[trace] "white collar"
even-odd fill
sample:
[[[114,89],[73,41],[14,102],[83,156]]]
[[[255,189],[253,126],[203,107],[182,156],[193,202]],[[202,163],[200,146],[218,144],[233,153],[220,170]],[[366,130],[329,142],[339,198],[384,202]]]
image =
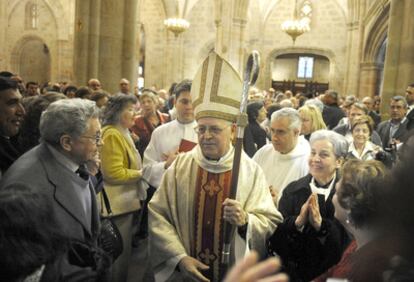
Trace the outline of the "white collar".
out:
[[[362,159],[362,157],[368,153],[373,152],[375,148],[375,146],[372,142],[368,141],[365,144],[364,148],[361,155],[359,155],[357,150],[354,145],[354,142],[352,142],[350,143],[348,152],[352,153],[356,158],[361,159]]]
[[[320,188],[316,186],[314,177],[312,177],[311,181],[309,184],[309,185],[311,188],[312,193],[315,193],[319,195],[323,195],[325,199],[325,203],[326,202],[334,186],[334,185],[336,178],[336,172],[329,186],[326,188]]]
[[[210,172],[217,173],[222,173],[231,170],[233,165],[234,149],[235,148],[231,145],[230,144],[230,148],[226,154],[218,160],[217,161],[213,160],[208,160],[203,154],[200,145],[198,145],[191,151],[198,165],[202,167],[204,169]]]

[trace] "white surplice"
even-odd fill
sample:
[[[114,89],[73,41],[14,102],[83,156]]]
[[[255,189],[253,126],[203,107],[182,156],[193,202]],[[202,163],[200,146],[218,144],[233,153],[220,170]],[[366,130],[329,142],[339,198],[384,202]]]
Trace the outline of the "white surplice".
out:
[[[184,139],[196,143],[198,143],[197,135],[194,130],[197,124],[196,121],[185,124],[179,123],[177,119],[156,128],[153,132],[149,143],[144,153],[143,160],[143,165],[146,171],[146,180],[154,187],[159,187],[162,176],[166,170],[164,169],[165,161],[164,154],[168,154],[177,151],[182,139]]]
[[[308,164],[308,160],[310,153],[310,146],[308,141],[303,136],[299,136],[297,144],[292,151],[286,154],[282,154],[275,150],[272,143],[264,146],[253,155],[253,160],[257,162],[264,172],[268,183],[269,183],[278,194],[277,202],[279,201],[285,187],[293,181],[295,181],[308,174],[309,169]]]

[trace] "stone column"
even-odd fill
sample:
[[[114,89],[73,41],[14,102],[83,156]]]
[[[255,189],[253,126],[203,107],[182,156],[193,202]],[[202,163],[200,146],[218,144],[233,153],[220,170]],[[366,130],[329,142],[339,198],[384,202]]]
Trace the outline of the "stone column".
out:
[[[361,63],[360,68],[359,77],[359,97],[361,98],[367,96],[369,96],[373,97],[376,93],[377,91],[376,87],[379,77],[379,73],[382,67],[383,66],[378,64],[378,63],[371,62],[369,63]]]
[[[75,82],[79,85],[85,85],[88,79],[94,77],[98,78],[103,85],[103,88],[111,93],[115,93],[119,91],[118,83],[123,76],[131,81],[131,89],[136,83],[136,69],[137,65],[136,54],[136,26],[137,6],[138,0],[119,0],[115,1],[109,0],[77,0],[76,5],[74,63],[74,72]]]
[[[137,83],[137,77],[138,57],[136,57],[136,50],[137,48],[136,41],[138,30],[138,24],[136,20],[137,14],[138,0],[125,0],[124,24],[123,33],[123,50],[121,55],[122,65],[122,77],[127,78],[131,83],[131,92]]]
[[[231,63],[234,68],[241,74],[244,68],[244,56],[245,36],[245,32],[247,20],[247,11],[249,0],[236,0],[230,1],[223,1],[221,4],[220,19],[216,19],[217,34],[216,43],[216,52],[218,53]]]
[[[343,63],[347,66],[345,74],[345,78],[343,86],[343,93],[340,95],[348,95],[365,96],[364,94],[358,92],[359,79],[361,56],[361,52],[363,47],[364,27],[364,22],[360,19],[364,17],[365,11],[366,1],[350,0],[348,3],[349,10],[350,12],[347,25],[347,43],[346,62]]]
[[[382,97],[381,112],[383,116],[383,120],[388,118],[389,101],[392,96],[397,95],[403,95],[408,84],[412,83],[414,79],[414,18],[411,13],[414,9],[414,1],[410,0],[391,0],[388,34],[388,38],[384,69],[384,80],[382,92]]]
[[[0,26],[3,28],[0,28],[0,42],[4,42],[0,45],[0,70],[7,70],[9,65],[9,64],[6,60],[7,56],[6,55],[6,45],[8,44],[4,44],[6,41],[6,33],[8,24],[7,9],[7,1],[0,1]]]
[[[166,29],[166,43],[165,54],[166,62],[169,62],[164,64],[164,80],[156,82],[157,87],[163,87],[168,89],[173,82],[179,83],[184,77],[184,33],[176,35],[170,31]]]
[[[76,1],[75,14],[75,22],[74,45],[73,73],[74,75],[74,83],[79,86],[86,84],[88,79],[91,77],[89,73],[89,57],[91,52],[89,50],[89,35],[92,31],[91,32],[90,22],[96,20],[90,17],[90,8],[92,0],[84,0],[80,1]]]
[[[88,78],[94,78],[98,77],[99,69],[98,70],[99,62],[99,50],[100,28],[100,20],[101,0],[91,0],[90,7],[90,31],[88,35],[89,48],[88,69]],[[91,50],[95,50],[92,53]]]

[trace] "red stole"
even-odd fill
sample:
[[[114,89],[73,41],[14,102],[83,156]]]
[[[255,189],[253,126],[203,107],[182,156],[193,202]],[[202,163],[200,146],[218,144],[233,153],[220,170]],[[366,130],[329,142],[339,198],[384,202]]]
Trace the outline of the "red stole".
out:
[[[220,270],[222,247],[222,235],[223,217],[222,219],[223,208],[222,203],[229,196],[231,177],[231,170],[223,173],[211,173],[199,167],[197,177],[195,199],[195,219],[194,242],[192,242],[192,256],[210,267],[207,271],[202,272],[211,281],[220,281],[223,275]]]

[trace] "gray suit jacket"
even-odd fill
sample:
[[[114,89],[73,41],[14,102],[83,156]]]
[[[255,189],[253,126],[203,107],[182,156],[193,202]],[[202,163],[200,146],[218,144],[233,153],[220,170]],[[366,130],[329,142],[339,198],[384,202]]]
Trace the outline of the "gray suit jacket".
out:
[[[389,147],[390,138],[389,134],[391,126],[391,120],[381,122],[378,126],[377,131],[382,141],[384,149],[385,148]],[[399,127],[392,137],[392,138],[402,141],[400,142],[405,142],[407,139],[408,134],[407,133],[408,131],[406,127],[407,125],[407,121],[406,119]]]
[[[58,225],[68,237],[72,239],[76,239],[96,245],[99,229],[99,216],[96,201],[95,192],[91,184],[89,187],[92,201],[92,205],[91,209],[92,213],[91,228],[89,228],[83,211],[82,205],[71,184],[71,179],[67,177],[69,170],[60,164],[54,157],[45,144],[40,144],[20,157],[8,170],[0,182],[0,189],[4,189],[17,183],[29,186],[34,190],[44,192],[52,204]]]

